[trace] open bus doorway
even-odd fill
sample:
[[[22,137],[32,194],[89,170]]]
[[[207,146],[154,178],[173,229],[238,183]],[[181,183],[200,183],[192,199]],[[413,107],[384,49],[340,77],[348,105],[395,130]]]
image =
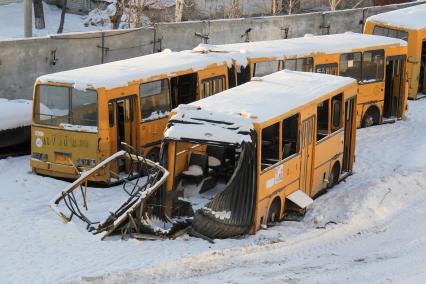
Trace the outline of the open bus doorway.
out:
[[[344,176],[350,174],[351,169],[354,162],[354,158],[355,148],[354,137],[356,134],[356,96],[348,99],[345,103],[345,114],[344,127],[345,131],[344,136],[344,149],[342,165],[342,175]]]
[[[122,142],[135,147],[137,147],[136,142],[136,124],[135,113],[137,113],[136,108],[137,95],[113,100],[109,100],[109,117],[111,152],[113,153],[123,150]],[[116,165],[112,165],[112,173],[118,175],[116,178],[122,173],[129,173],[129,165],[122,159],[118,159]]]
[[[403,56],[397,56],[393,57],[388,57],[386,63],[386,69],[385,92],[384,100],[383,119],[394,119],[402,117],[403,109],[402,110],[405,90],[405,64],[406,58]]]
[[[197,73],[193,73],[171,78],[171,90],[172,104],[172,108],[176,108],[179,104],[187,104],[193,102],[197,99]]]
[[[425,70],[426,66],[426,41],[425,39],[422,43],[422,47],[420,63],[419,86],[418,84],[418,93],[423,93],[421,94],[426,95],[426,74]]]

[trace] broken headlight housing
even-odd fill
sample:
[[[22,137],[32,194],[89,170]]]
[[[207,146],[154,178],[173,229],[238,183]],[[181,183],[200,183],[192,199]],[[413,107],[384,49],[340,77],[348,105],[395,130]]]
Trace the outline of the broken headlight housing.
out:
[[[34,159],[40,160],[44,162],[47,162],[48,160],[48,155],[44,153],[33,152],[31,156]]]
[[[82,158],[76,161],[76,166],[79,167],[90,167],[92,168],[96,166],[96,161],[94,159],[90,159]]]

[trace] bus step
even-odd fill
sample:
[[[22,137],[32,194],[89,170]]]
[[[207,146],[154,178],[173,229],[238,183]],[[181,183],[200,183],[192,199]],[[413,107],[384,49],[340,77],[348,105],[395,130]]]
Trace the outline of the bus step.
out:
[[[389,117],[391,118],[383,118],[382,123],[383,124],[392,124],[396,122],[397,120],[397,118],[393,117]]]
[[[418,93],[415,100],[425,99],[426,98],[426,94],[420,93]]]

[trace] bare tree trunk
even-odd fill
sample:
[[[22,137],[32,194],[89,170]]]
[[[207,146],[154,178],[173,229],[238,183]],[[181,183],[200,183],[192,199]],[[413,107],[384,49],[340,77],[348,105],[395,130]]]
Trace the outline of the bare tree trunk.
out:
[[[278,11],[278,1],[276,0],[272,0],[271,5],[272,5],[271,10],[271,14],[273,15],[277,15]]]
[[[300,0],[283,0],[282,5],[282,10],[286,11],[289,15],[293,14],[297,9],[297,4],[299,4]]]
[[[67,4],[67,0],[63,0],[62,3],[62,10],[61,15],[60,22],[57,33],[59,34],[63,32],[63,29],[65,20],[66,8]]]
[[[351,8],[355,9],[356,8],[364,2],[366,0],[361,0],[359,1]]]
[[[175,22],[180,22],[182,21],[184,5],[184,0],[176,0],[175,11]]]
[[[34,11],[35,19],[35,28],[38,29],[44,29],[45,27],[45,23],[43,5],[42,0],[33,0]]]
[[[112,23],[112,29],[118,29],[120,25],[124,9],[124,0],[118,0],[116,4],[116,11],[115,15],[110,18],[110,19]]]
[[[232,18],[236,18],[240,17],[239,2],[239,0],[232,0],[231,13],[230,17]]]
[[[335,11],[342,0],[329,0],[329,4],[330,8],[331,11]]]

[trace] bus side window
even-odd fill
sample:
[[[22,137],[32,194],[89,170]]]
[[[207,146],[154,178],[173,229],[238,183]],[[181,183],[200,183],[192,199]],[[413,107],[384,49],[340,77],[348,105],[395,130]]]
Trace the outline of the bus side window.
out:
[[[207,97],[218,93],[223,91],[225,78],[224,76],[220,76],[218,77],[210,78],[202,81],[203,85],[204,93],[204,97]]]
[[[146,83],[140,85],[140,102],[142,119],[149,119],[153,115],[158,114],[162,114],[170,111],[170,97],[169,84],[167,79],[160,80]]]
[[[313,58],[298,58],[296,62],[296,71],[307,72],[313,72]]]
[[[266,62],[258,62],[254,64],[254,77],[262,77],[273,73],[278,71],[279,69],[279,61],[268,61]]]
[[[261,162],[261,166],[262,170],[273,165],[279,161],[279,133],[280,123],[276,123],[263,129],[262,128]]]
[[[288,59],[290,60],[286,60],[284,64],[284,69],[295,71],[296,71],[297,63],[296,65],[297,61],[296,59]]]
[[[340,76],[349,77],[356,79],[357,81],[361,81],[362,61],[362,53],[360,52],[354,52],[356,53],[352,53],[342,54],[340,57]]]
[[[308,72],[313,72],[313,58],[309,58],[311,57],[307,58],[302,58],[292,59],[286,60],[284,65],[284,69],[295,71]]]
[[[204,94],[204,97],[208,97],[212,94],[210,86],[211,81],[209,80],[205,81],[203,83]]]
[[[363,70],[362,75],[362,81],[365,83],[380,81],[383,81],[384,75],[384,50],[376,50],[364,52],[363,57],[363,62],[362,66]]]
[[[342,94],[341,94],[334,96],[332,99],[332,125],[331,129],[333,133],[334,132],[342,128]]]
[[[283,120],[282,129],[282,159],[285,159],[299,152],[298,130],[299,114],[296,114],[292,116]]]
[[[113,102],[109,102],[108,104],[109,120],[109,127],[113,127],[115,123],[114,116],[114,104]]]
[[[328,136],[329,132],[329,100],[326,100],[317,105],[317,141],[318,141]]]
[[[385,36],[387,36],[387,32],[384,28],[379,26],[375,26],[373,32],[374,35]]]

